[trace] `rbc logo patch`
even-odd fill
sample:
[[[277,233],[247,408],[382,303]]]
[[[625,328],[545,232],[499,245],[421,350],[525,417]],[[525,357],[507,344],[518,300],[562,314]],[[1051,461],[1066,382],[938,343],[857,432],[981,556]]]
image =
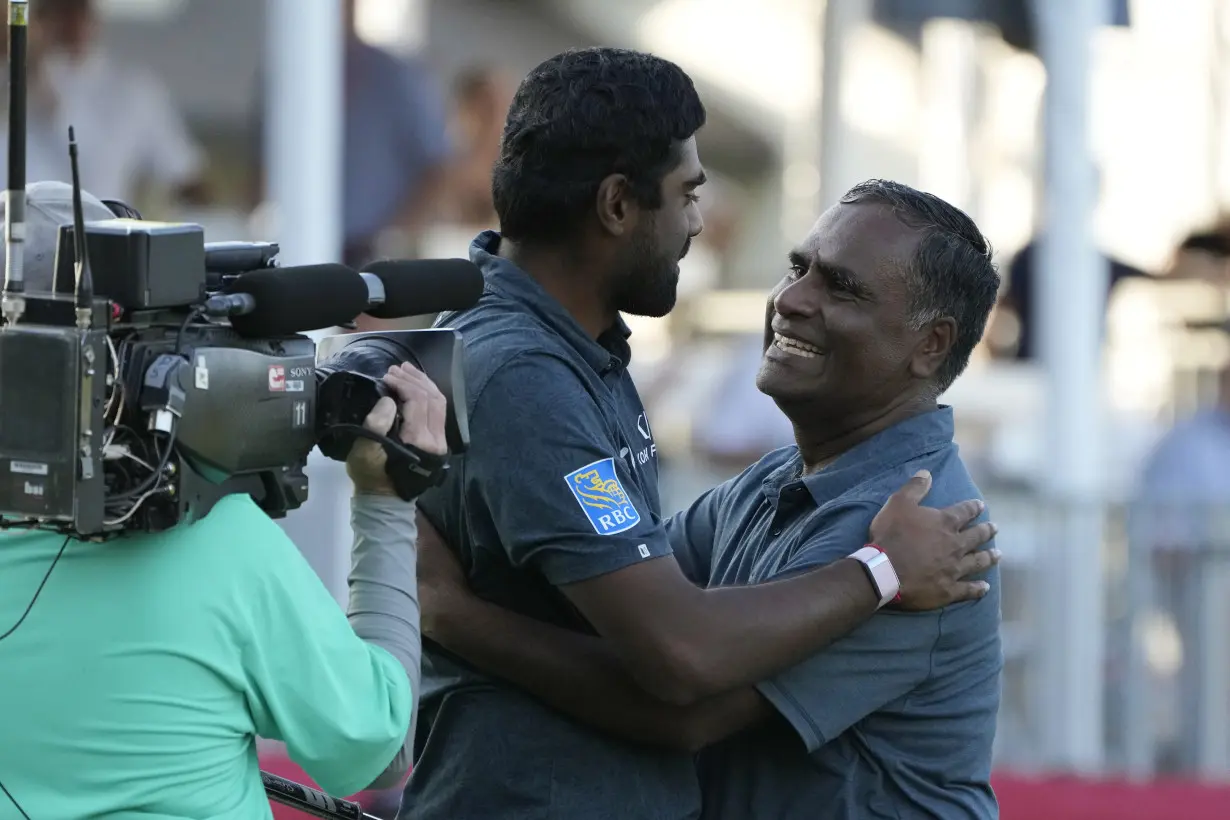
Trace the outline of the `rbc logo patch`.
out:
[[[639,523],[640,517],[618,479],[613,458],[607,458],[582,467],[568,474],[564,478],[570,490],[595,530],[600,535],[610,535],[626,531]]]

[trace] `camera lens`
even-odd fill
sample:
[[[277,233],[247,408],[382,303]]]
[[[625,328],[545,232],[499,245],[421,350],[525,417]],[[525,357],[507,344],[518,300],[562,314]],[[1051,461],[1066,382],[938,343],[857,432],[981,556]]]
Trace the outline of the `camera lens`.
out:
[[[419,362],[407,347],[393,340],[376,336],[357,340],[317,368],[317,439],[321,453],[331,459],[345,462],[356,436],[350,431],[329,431],[335,425],[348,424],[361,426],[379,399],[390,394],[382,379],[390,368],[406,362],[419,368]]]

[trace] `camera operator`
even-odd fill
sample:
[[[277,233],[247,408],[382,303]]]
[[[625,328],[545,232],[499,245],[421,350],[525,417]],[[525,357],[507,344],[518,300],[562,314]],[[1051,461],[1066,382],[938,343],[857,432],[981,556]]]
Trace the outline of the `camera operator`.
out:
[[[84,541],[45,531],[14,529],[0,533],[0,780],[0,817],[57,818],[136,816],[167,818],[271,816],[257,765],[257,736],[284,741],[291,756],[325,791],[341,795],[395,783],[409,767],[408,731],[418,690],[420,643],[416,580],[414,504],[398,499],[386,475],[381,445],[360,439],[346,463],[355,488],[352,506],[354,541],[348,614],[344,614],[288,537],[245,495],[226,496],[202,519],[159,533],[130,533],[106,542]],[[427,377],[407,364],[391,368],[384,380],[401,407],[400,440],[427,452],[445,453],[445,399]],[[33,193],[28,221],[70,220],[67,204]],[[365,420],[369,430],[390,434],[398,405],[385,397]],[[46,288],[41,275],[36,264],[28,277],[32,288]],[[40,223],[29,237],[55,235]],[[42,249],[35,246],[26,257],[38,261]]]

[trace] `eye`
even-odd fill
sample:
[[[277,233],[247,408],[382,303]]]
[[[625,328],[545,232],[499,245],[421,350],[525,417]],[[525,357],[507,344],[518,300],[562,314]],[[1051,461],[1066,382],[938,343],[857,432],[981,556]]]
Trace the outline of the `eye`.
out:
[[[826,288],[831,296],[839,300],[854,300],[859,298],[863,295],[862,290],[841,271],[828,268],[821,267],[820,272]]]
[[[685,194],[685,196],[688,202],[693,204],[698,203],[700,199],[699,195],[693,192],[689,192]]]
[[[807,271],[802,265],[791,265],[786,275],[786,278],[791,281],[795,281],[806,275]]]
[[[828,288],[832,296],[840,300],[853,300],[858,298],[859,294],[851,284],[841,277],[828,277],[827,282]]]

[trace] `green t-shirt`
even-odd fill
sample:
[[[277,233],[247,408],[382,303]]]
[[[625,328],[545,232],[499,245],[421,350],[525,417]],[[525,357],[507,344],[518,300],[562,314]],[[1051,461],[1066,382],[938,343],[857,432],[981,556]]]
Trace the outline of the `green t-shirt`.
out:
[[[406,673],[389,653],[357,638],[340,608],[285,534],[246,496],[230,496],[198,523],[155,535],[139,535],[101,544],[72,541],[24,621],[0,646],[0,781],[33,819],[62,818],[269,818],[271,814],[258,772],[255,736],[285,741],[292,758],[325,790],[340,797],[364,789],[391,761],[405,738],[411,715],[411,695]],[[9,531],[0,535],[0,636],[19,620],[65,537],[48,532]],[[0,792],[0,818],[20,815]]]

